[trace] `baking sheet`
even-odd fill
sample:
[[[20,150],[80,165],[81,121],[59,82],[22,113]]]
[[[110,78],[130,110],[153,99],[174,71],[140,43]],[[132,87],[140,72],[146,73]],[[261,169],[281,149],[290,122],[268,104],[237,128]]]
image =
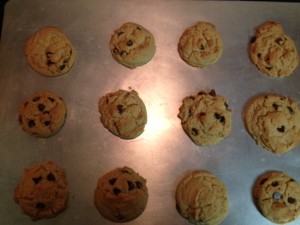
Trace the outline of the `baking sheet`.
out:
[[[300,146],[283,156],[276,156],[257,146],[246,131],[243,123],[242,114],[246,102],[253,96],[264,93],[276,93],[295,98],[299,103],[300,97],[300,73],[299,66],[292,76],[282,79],[273,79],[262,74],[251,64],[247,54],[247,46],[256,26],[268,20],[274,20],[282,24],[286,31],[295,41],[297,48],[300,49],[300,4],[292,3],[178,1],[127,1],[71,0],[57,1],[35,0],[10,0],[6,6],[0,52],[0,180],[0,224],[7,225],[33,224],[30,218],[22,213],[18,205],[13,202],[13,191],[25,168],[39,161],[53,160],[66,170],[70,196],[67,209],[56,218],[37,221],[34,224],[69,224],[75,225],[90,224],[113,224],[102,217],[93,205],[93,195],[98,177],[115,168],[126,165],[131,167],[146,178],[149,191],[149,200],[145,212],[135,220],[128,223],[134,225],[177,225],[190,224],[176,212],[174,195],[176,186],[180,178],[188,171],[196,169],[206,169],[216,175],[228,188],[230,203],[230,210],[222,225],[263,225],[272,224],[259,213],[252,201],[251,190],[256,177],[268,170],[283,170],[300,182]],[[183,98],[200,90],[208,90],[212,88],[229,100],[229,106],[233,111],[233,125],[232,134],[214,147],[200,147],[195,145],[182,130],[177,114]],[[78,53],[78,58],[69,74],[54,78],[41,77],[29,67],[23,54],[23,49],[26,38],[40,28],[49,25],[54,25],[64,30],[72,41]],[[113,135],[102,126],[97,108],[99,97],[107,93],[120,89],[135,89],[146,104],[148,115],[148,122],[142,135],[133,140],[123,140]],[[65,99],[69,111],[65,125],[57,135],[47,139],[34,139],[22,130],[18,123],[18,109],[20,104],[33,93],[42,90],[47,90],[55,92]],[[110,53],[108,45],[112,31],[127,21],[137,22],[150,30],[155,37],[157,49],[155,56],[148,64],[133,70],[124,67],[114,61]],[[193,68],[182,61],[177,52],[177,41],[186,27],[193,25],[198,21],[208,21],[214,24],[223,37],[224,45],[224,52],[218,63],[208,68],[203,69]],[[291,224],[300,224],[299,219]]]

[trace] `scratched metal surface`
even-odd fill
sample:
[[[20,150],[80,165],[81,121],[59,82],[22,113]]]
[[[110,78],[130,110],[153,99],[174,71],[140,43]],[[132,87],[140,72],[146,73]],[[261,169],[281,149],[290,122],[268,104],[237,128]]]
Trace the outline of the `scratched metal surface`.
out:
[[[300,73],[299,67],[292,76],[282,79],[272,79],[262,74],[250,63],[247,53],[247,46],[256,26],[267,20],[274,20],[280,22],[288,34],[295,40],[298,50],[300,42],[300,4],[292,3],[178,1],[125,1],[71,0],[57,1],[35,0],[10,0],[6,6],[0,52],[0,200],[0,225],[24,225],[33,223],[28,216],[22,214],[19,206],[13,202],[13,190],[21,176],[24,168],[40,161],[53,160],[66,170],[70,196],[67,209],[57,217],[34,222],[36,224],[70,224],[74,225],[91,224],[113,224],[102,217],[93,205],[93,193],[99,176],[119,166],[130,166],[146,178],[149,191],[149,200],[145,211],[140,217],[127,224],[160,225],[181,225],[189,223],[178,214],[175,207],[174,192],[179,179],[188,171],[196,169],[206,169],[216,175],[228,188],[230,203],[230,210],[222,225],[266,225],[271,223],[258,212],[252,200],[251,189],[257,176],[268,170],[283,170],[300,182],[300,146],[283,156],[276,156],[257,146],[245,130],[242,117],[243,108],[248,100],[253,96],[264,93],[279,93],[300,100]],[[233,125],[232,134],[217,145],[210,147],[197,147],[182,130],[177,114],[183,98],[202,89],[212,89],[229,99],[229,107],[233,110]],[[41,77],[29,67],[23,54],[23,49],[26,38],[42,26],[55,25],[65,31],[75,46],[78,56],[74,66],[68,74],[54,78]],[[133,140],[122,140],[108,132],[100,123],[97,105],[99,96],[120,89],[135,89],[144,101],[148,112],[148,122],[142,135]],[[65,99],[69,111],[64,128],[56,135],[47,139],[34,139],[22,130],[18,123],[18,107],[32,92],[47,90],[55,92]],[[155,56],[148,64],[133,70],[124,67],[114,61],[110,53],[108,45],[112,31],[127,21],[137,22],[150,30],[155,37],[157,49]],[[224,52],[218,63],[208,68],[200,69],[189,66],[182,61],[177,52],[177,42],[184,29],[202,20],[214,23],[224,39]],[[300,219],[290,224],[300,224]]]

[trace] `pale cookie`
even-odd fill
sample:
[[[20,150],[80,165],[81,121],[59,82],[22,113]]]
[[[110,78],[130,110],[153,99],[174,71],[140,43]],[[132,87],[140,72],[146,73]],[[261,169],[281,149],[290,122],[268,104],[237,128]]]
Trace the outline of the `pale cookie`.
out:
[[[284,31],[281,25],[275,22],[271,21],[263,24],[258,27],[256,31],[255,35],[251,40],[249,48],[249,56],[252,63],[263,73],[268,75],[272,77],[285,77],[291,75],[297,67],[299,63],[299,58],[296,47],[294,42]]]
[[[119,91],[109,93],[101,97],[99,101],[98,107],[101,114],[100,118],[103,125],[111,132],[117,136],[124,139],[132,139],[138,136],[142,133],[147,122],[147,115],[146,108],[143,102],[138,95],[137,91],[131,90],[133,91],[117,90]]]
[[[31,67],[37,72],[42,75],[52,77],[61,75],[67,73],[71,68],[75,62],[76,54],[75,50],[71,42],[68,38],[62,31],[55,27],[46,27],[41,29],[28,39],[25,45],[24,52],[28,62]]]
[[[269,95],[258,96],[251,101],[246,108],[244,115],[245,124],[249,133],[259,146],[260,146],[271,152],[278,154],[282,154],[287,152],[296,147],[300,141],[300,112],[297,103],[291,98],[273,94],[267,94]]]
[[[182,35],[179,40],[178,47],[178,51],[182,59],[188,64],[195,67],[204,67],[215,64],[220,58],[223,52],[223,41],[219,33],[213,24],[206,22],[199,22],[193,26],[186,29]]]
[[[155,41],[154,37],[153,37],[152,33],[142,26],[135,23],[129,22],[124,24],[113,33],[110,42],[110,47],[111,53],[114,59],[121,64],[129,68],[136,68],[137,66],[141,66],[147,63],[151,60],[154,55],[156,50]]]
[[[231,133],[232,125],[232,111],[228,107],[228,101],[224,97],[217,95],[213,89],[208,93],[201,91],[195,95],[186,97],[183,99],[181,107],[179,108],[179,112],[178,116],[181,120],[181,124],[184,130],[194,143],[201,146],[208,145],[212,145],[216,144],[226,137]]]
[[[53,135],[57,133],[61,128],[64,124],[67,112],[67,108],[65,103],[62,98],[55,94],[50,92],[37,92],[21,105],[19,112],[19,122],[23,130],[35,137],[48,137]]]
[[[29,168],[24,169],[24,173],[20,181],[16,187],[14,193],[14,198],[15,202],[19,205],[23,212],[28,215],[34,220],[38,220],[43,218],[47,218],[56,216],[66,208],[69,193],[68,191],[65,172],[53,162],[49,161],[50,162],[42,162],[34,165]]]
[[[146,186],[146,180],[137,173],[132,169],[126,166],[122,168],[117,168],[107,173],[99,178],[94,194],[94,203],[96,207],[102,216],[111,221],[121,223],[130,221],[135,219],[142,214],[146,207],[148,199],[148,190]]]
[[[292,221],[299,217],[300,213],[300,184],[296,182],[293,178],[286,174],[280,171],[272,171],[264,174],[259,177],[256,182],[253,189],[253,194],[255,202],[260,212],[268,219],[274,223],[279,224],[284,224]]]
[[[227,214],[229,209],[229,203],[227,190],[224,184],[216,177],[208,171],[193,171],[180,180],[176,190],[176,206],[178,211],[182,217],[186,219],[190,222],[197,225],[216,225],[220,224]]]

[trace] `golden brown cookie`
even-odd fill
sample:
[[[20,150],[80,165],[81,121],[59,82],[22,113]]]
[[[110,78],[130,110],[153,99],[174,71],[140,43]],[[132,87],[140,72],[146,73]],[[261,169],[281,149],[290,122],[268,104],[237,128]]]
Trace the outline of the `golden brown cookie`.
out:
[[[268,75],[272,77],[285,77],[291,75],[297,67],[299,63],[299,58],[295,44],[293,40],[284,32],[283,28],[280,24],[273,21],[269,21],[260,25],[257,29],[255,35],[251,40],[249,48],[249,56],[252,63],[263,73]]]
[[[53,135],[57,133],[61,128],[64,124],[67,112],[67,108],[65,103],[63,99],[54,93],[46,91],[42,91],[34,94],[26,101],[21,105],[19,112],[19,122],[24,131],[36,137],[48,137]]]
[[[121,64],[127,67],[132,69],[138,67],[136,66],[141,66],[149,62],[155,54],[156,48],[155,44],[155,40],[151,32],[142,26],[138,24],[130,22],[124,24],[113,33],[110,41],[110,47],[111,53],[114,59]]]
[[[192,66],[199,67],[205,67],[216,63],[220,58],[223,52],[223,41],[219,33],[214,25],[210,23],[206,22],[199,22],[191,27],[187,28],[181,36],[179,40],[178,47],[178,51],[181,58],[188,64]]]
[[[70,70],[74,63],[76,58],[76,52],[71,42],[65,34],[61,30],[56,27],[44,27],[39,30],[27,40],[24,50],[25,55],[30,66],[37,72],[42,75],[50,77],[57,76],[67,73]]]
[[[107,173],[99,178],[95,191],[94,196],[94,202],[96,207],[102,216],[111,221],[121,223],[130,221],[135,219],[140,216],[146,207],[148,200],[148,190],[146,184],[146,180],[137,173],[132,169],[126,166],[122,168],[117,168]]]
[[[227,190],[223,183],[211,173],[207,171],[198,170],[190,173],[184,176],[180,181],[177,187],[176,192],[176,206],[178,211],[182,217],[186,219],[190,222],[194,224],[201,225],[216,225],[220,224],[222,220],[226,217],[229,209],[229,203]]]
[[[201,91],[195,95],[189,96],[184,98],[180,107],[178,116],[181,120],[181,124],[184,130],[194,143],[201,146],[208,145],[212,145],[216,144],[226,137],[231,133],[232,121],[232,111],[228,107],[228,102],[223,96],[216,95],[216,91],[212,90],[208,92]]]
[[[296,101],[291,98],[274,94],[270,94],[266,95],[258,96],[251,101],[245,109],[244,118],[247,130],[258,145],[273,153],[280,154],[286,153],[297,146],[300,141],[300,113]]]
[[[279,171],[272,171],[264,174],[259,177],[256,182],[253,189],[253,194],[255,202],[260,212],[268,219],[274,223],[279,224],[284,224],[292,221],[299,217],[300,213],[300,184],[291,177],[283,172]]]
[[[103,125],[111,132],[117,136],[124,139],[132,139],[137,137],[142,133],[147,122],[147,115],[146,108],[141,98],[139,97],[137,92],[133,90],[132,91],[118,90],[119,91],[112,92],[105,95],[100,98],[98,106],[101,116],[100,118]]]
[[[16,187],[14,193],[14,198],[15,202],[19,205],[23,212],[28,215],[34,220],[40,220],[38,219],[53,217],[57,215],[65,209],[67,204],[68,194],[69,194],[66,179],[66,175],[64,171],[57,165],[53,162],[49,161],[47,162],[43,162],[33,165],[29,168],[24,169],[24,173],[20,181]]]

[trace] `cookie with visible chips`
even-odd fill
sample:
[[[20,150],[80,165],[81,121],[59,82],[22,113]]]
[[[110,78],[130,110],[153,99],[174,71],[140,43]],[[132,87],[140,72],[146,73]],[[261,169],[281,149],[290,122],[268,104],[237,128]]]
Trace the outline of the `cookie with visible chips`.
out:
[[[111,37],[110,44],[110,50],[113,57],[117,62],[127,67],[132,69],[143,65],[147,63],[152,59],[154,55],[156,50],[155,41],[154,37],[151,32],[142,26],[138,24],[131,22],[127,22],[119,28],[115,30]]]
[[[270,171],[260,176],[255,183],[253,190],[253,195],[255,203],[262,215],[274,223],[279,224],[284,224],[293,221],[299,217],[300,213],[300,184],[294,180],[291,176],[281,171]]]
[[[271,152],[277,154],[283,154],[295,148],[300,143],[300,114],[298,106],[294,99],[276,94],[269,94],[257,96],[249,101],[249,104],[245,107],[244,118],[246,127],[249,133],[258,145]]]
[[[109,93],[103,96],[99,99],[98,108],[101,115],[100,119],[102,123],[110,132],[119,137],[125,139],[132,139],[137,137],[142,133],[147,122],[147,113],[146,108],[144,103],[135,90],[128,91],[124,90],[119,90],[114,92]]]
[[[58,76],[66,73],[70,70],[74,63],[76,58],[76,52],[69,38],[59,28],[50,26],[42,28],[29,38],[26,42],[24,50],[25,55],[29,64],[34,70],[40,74],[45,76],[52,77]]]
[[[61,129],[64,124],[67,113],[67,107],[63,99],[56,94],[48,91],[44,91],[33,94],[28,100],[21,104],[19,112],[19,122],[23,130],[35,137],[49,137],[57,133]]]
[[[21,179],[17,185],[14,192],[14,200],[20,207],[24,213],[30,216],[32,220],[37,220],[56,216],[63,211],[66,207],[69,194],[68,188],[67,186],[66,175],[63,169],[53,162],[51,160],[47,162],[42,162],[35,164],[28,168],[24,168],[24,173]]]
[[[215,25],[208,22],[204,22],[200,21],[193,26],[186,29],[179,39],[178,47],[178,51],[181,58],[188,64],[195,67],[204,67],[212,65],[216,63],[220,58],[223,52],[223,42],[222,38],[220,34],[216,29]]]
[[[146,180],[131,168],[126,166],[121,168],[117,168],[105,174],[98,179],[97,186],[94,193],[94,203],[100,214],[107,219],[111,221],[121,223],[130,221],[135,219],[141,215],[145,209],[147,205],[148,199],[148,190],[146,184]]]
[[[197,170],[187,174],[180,180],[176,189],[176,207],[180,215],[191,223],[199,225],[217,225],[221,223],[226,216],[228,212],[229,208],[229,199],[227,189],[223,183],[216,177],[211,173],[207,171],[201,170]]]
[[[252,39],[248,50],[250,59],[253,64],[258,68],[258,70],[267,75],[273,77],[285,77],[289,76],[294,72],[297,67],[299,63],[299,56],[294,42],[291,37],[287,35],[280,24],[273,21],[269,21],[264,23],[257,27],[255,35]]]
[[[191,139],[195,144],[202,146],[208,145],[212,145],[216,144],[226,137],[231,133],[232,125],[232,110],[228,106],[228,102],[223,96],[217,95],[215,91],[212,90],[209,92],[200,91],[198,94],[189,96],[184,98],[180,107],[178,116],[181,120],[181,124],[185,132]]]

